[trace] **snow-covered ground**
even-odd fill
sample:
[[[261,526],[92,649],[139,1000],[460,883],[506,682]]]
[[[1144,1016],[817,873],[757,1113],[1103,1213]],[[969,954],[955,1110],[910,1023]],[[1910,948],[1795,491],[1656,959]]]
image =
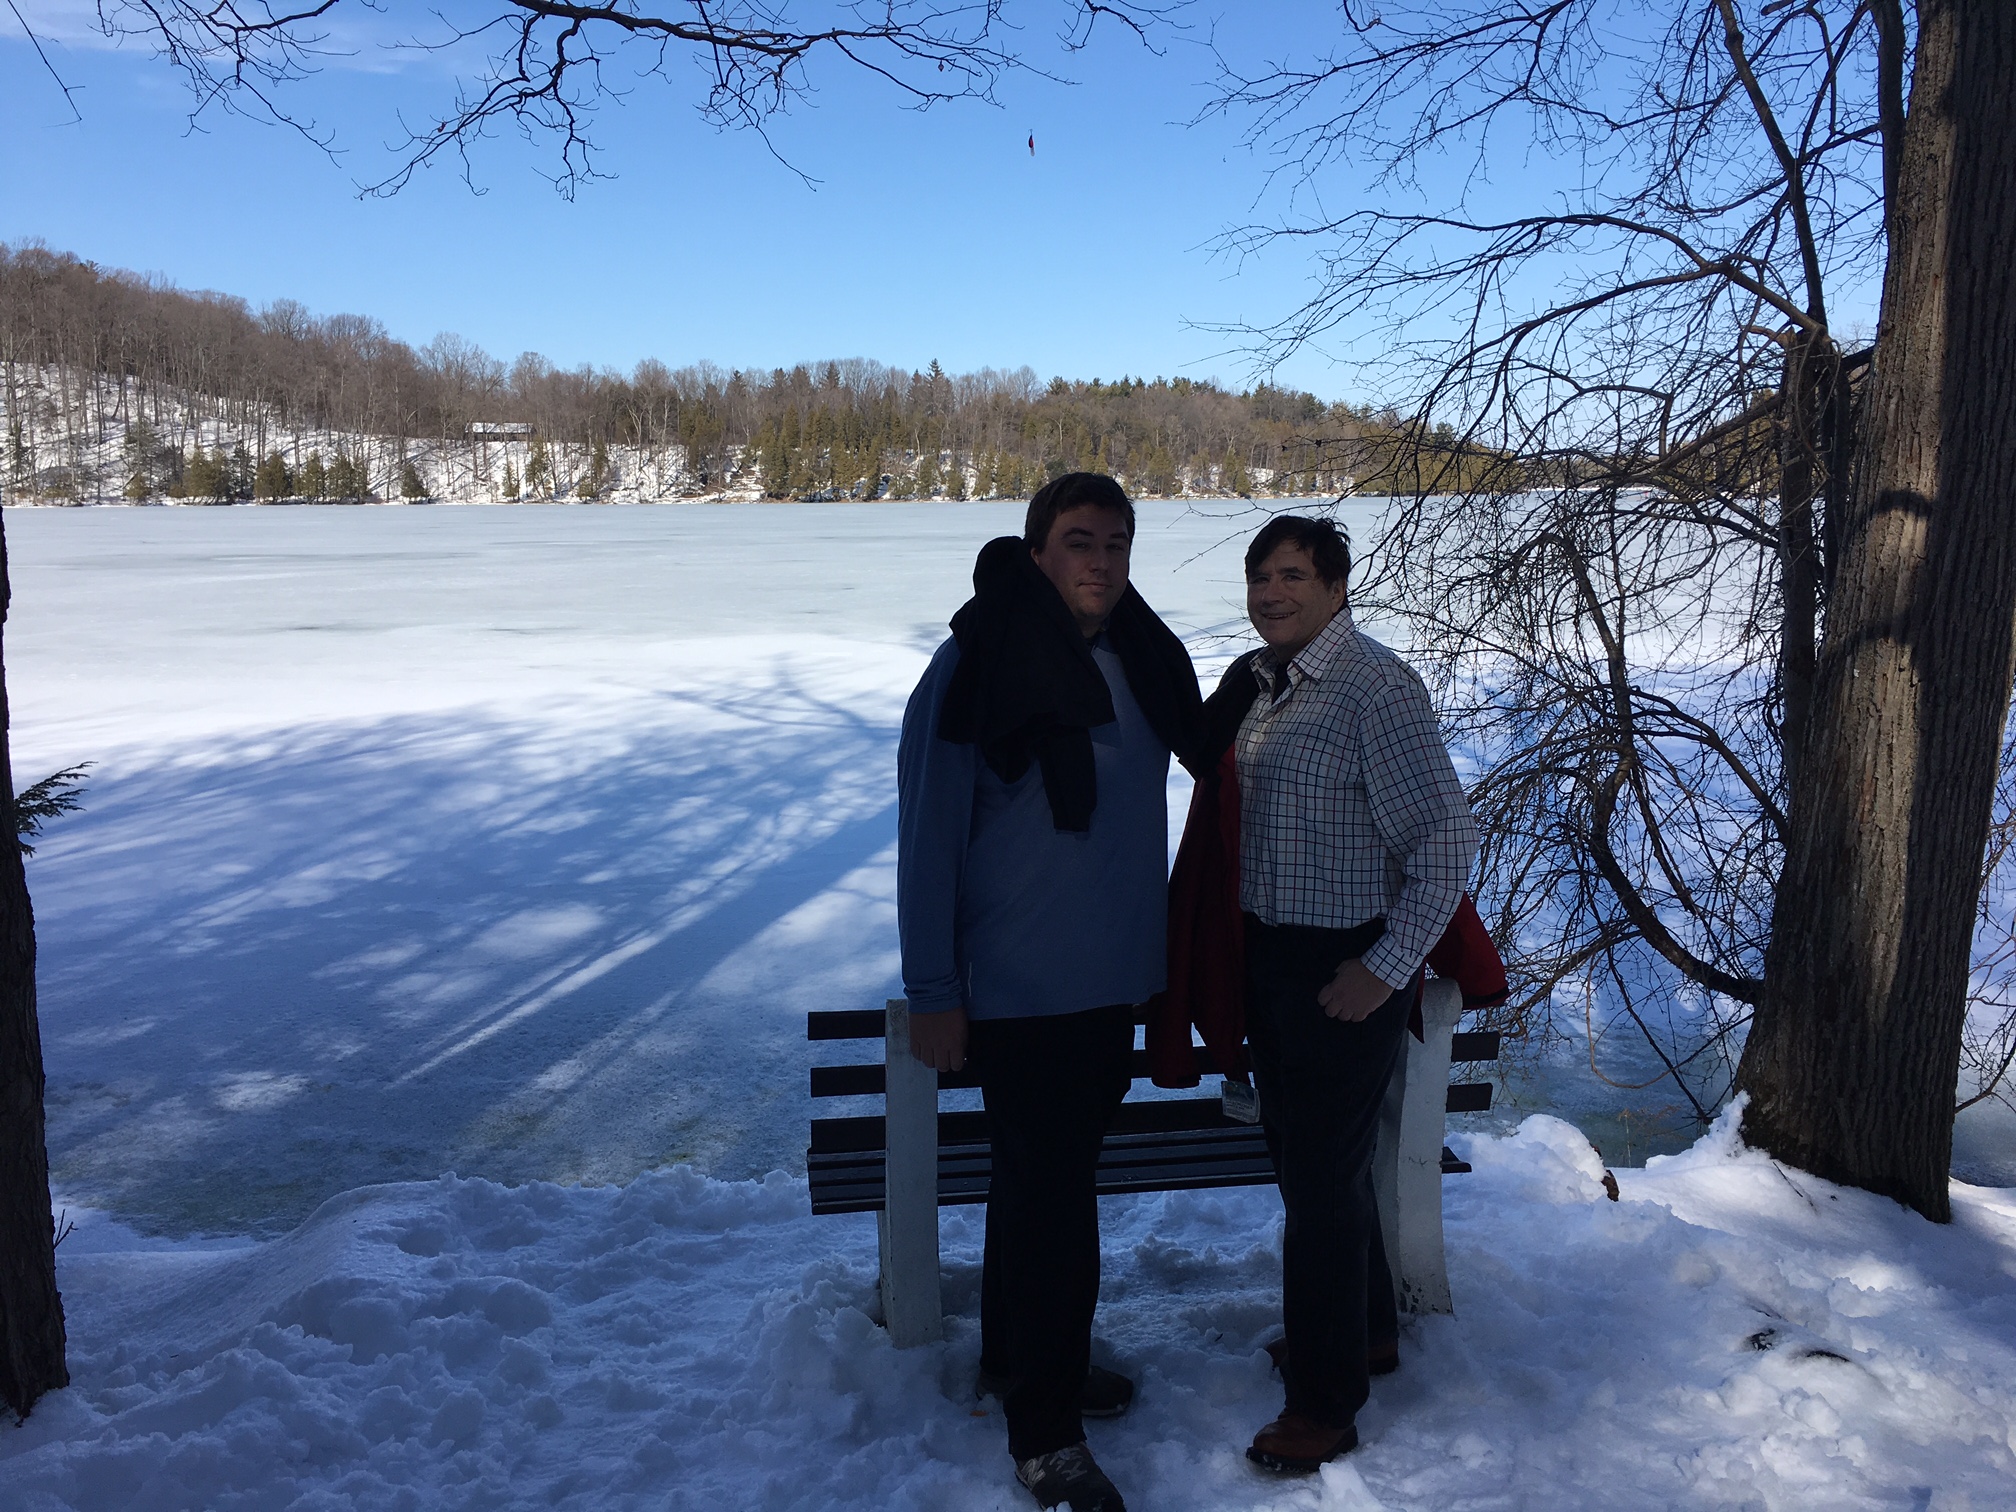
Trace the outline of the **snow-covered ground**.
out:
[[[875,1325],[873,1222],[808,1217],[799,1181],[715,1183],[681,1167],[615,1187],[507,1186],[452,1178],[348,1192],[287,1237],[246,1249],[153,1249],[110,1227],[83,1228],[64,1246],[76,1382],[0,1438],[0,1486],[20,1511],[277,1508],[1009,1509],[1032,1505],[1012,1482],[999,1419],[970,1393],[977,1360],[978,1209],[954,1209],[944,1220],[949,1342],[898,1353]],[[1409,1325],[1400,1373],[1376,1382],[1359,1452],[1310,1481],[1280,1483],[1250,1469],[1242,1446],[1280,1404],[1261,1345],[1278,1326],[1279,1207],[1266,1190],[1109,1201],[1098,1354],[1138,1377],[1142,1394],[1128,1418],[1091,1427],[1094,1449],[1138,1511],[1397,1508],[1587,1512],[1678,1508],[1991,1510],[2016,1500],[2016,1200],[2009,1191],[1956,1187],[1954,1224],[1936,1228],[1884,1200],[1814,1181],[1740,1149],[1726,1123],[1691,1152],[1620,1173],[1621,1202],[1606,1200],[1598,1158],[1570,1125],[1537,1115],[1512,1138],[1457,1136],[1477,1171],[1446,1184],[1455,1315]]]
[[[873,1222],[805,1216],[806,1008],[872,1006],[894,990],[892,753],[904,696],[961,598],[976,545],[1019,524],[1018,504],[8,512],[15,601],[6,639],[18,778],[94,760],[87,812],[57,821],[29,870],[38,909],[54,1178],[81,1225],[60,1250],[76,1384],[0,1435],[0,1507],[1017,1507],[997,1420],[973,1414],[978,1211],[946,1215],[950,1342],[899,1355],[873,1326]],[[1950,1228],[1741,1153],[1724,1128],[1691,1153],[1620,1173],[1623,1202],[1603,1198],[1598,1157],[1568,1124],[1537,1117],[1512,1136],[1455,1135],[1478,1171],[1446,1183],[1457,1316],[1416,1325],[1402,1373],[1378,1384],[1361,1455],[1301,1486],[1255,1479],[1238,1451],[1279,1402],[1257,1346],[1278,1322],[1278,1203],[1264,1190],[1110,1202],[1101,1352],[1142,1377],[1140,1409],[1093,1441],[1138,1508],[2016,1506],[2016,1198],[1960,1186]],[[1237,551],[1255,516],[1145,505],[1135,578],[1212,670],[1243,644]]]

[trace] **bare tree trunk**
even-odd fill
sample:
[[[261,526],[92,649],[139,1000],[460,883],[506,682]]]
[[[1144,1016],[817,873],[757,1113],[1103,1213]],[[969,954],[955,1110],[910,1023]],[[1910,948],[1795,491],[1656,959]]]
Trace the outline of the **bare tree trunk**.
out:
[[[0,839],[0,1398],[24,1417],[43,1393],[67,1385],[64,1315],[55,1275],[55,1242],[44,1128],[44,1077],[36,1003],[34,927],[22,856],[14,841],[13,786],[4,675],[4,641],[0,641],[0,813],[6,820]],[[0,526],[0,628],[11,598],[4,531]]]
[[[1811,724],[1799,764],[1762,996],[1737,1079],[1751,1097],[1744,1130],[1750,1141],[1807,1170],[1895,1197],[1937,1221],[1946,1221],[1953,1110],[1973,922],[2011,678],[2016,605],[2016,39],[2016,7],[2007,0],[1925,0],[1898,177],[1882,315],[1855,476],[1816,674]]]

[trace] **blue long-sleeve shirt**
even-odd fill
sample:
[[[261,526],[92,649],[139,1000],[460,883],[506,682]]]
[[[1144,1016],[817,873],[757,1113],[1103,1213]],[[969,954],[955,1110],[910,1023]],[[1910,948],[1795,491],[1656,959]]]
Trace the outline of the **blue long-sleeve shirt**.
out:
[[[1092,654],[1111,691],[1116,720],[1091,730],[1098,796],[1087,833],[1056,830],[1038,765],[1016,782],[1004,783],[988,768],[977,746],[939,739],[940,709],[960,652],[952,639],[942,644],[906,707],[898,755],[898,916],[904,986],[912,1012],[933,1013],[963,1006],[977,1019],[1043,1016],[1146,1000],[1166,985],[1167,793],[1169,750],[1154,733],[1127,684],[1121,661],[1101,637]]]

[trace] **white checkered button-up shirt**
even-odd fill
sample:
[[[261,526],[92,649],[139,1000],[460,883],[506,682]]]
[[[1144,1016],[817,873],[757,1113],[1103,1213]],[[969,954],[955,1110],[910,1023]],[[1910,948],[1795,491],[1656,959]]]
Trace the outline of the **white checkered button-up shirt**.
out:
[[[1291,689],[1276,702],[1272,693],[1278,661],[1267,649],[1252,662],[1261,687],[1236,736],[1241,806],[1241,906],[1265,922],[1345,929],[1384,915],[1387,931],[1363,958],[1367,970],[1396,989],[1410,980],[1457,911],[1477,848],[1477,831],[1422,681],[1394,653],[1357,630],[1346,608],[1287,666]]]

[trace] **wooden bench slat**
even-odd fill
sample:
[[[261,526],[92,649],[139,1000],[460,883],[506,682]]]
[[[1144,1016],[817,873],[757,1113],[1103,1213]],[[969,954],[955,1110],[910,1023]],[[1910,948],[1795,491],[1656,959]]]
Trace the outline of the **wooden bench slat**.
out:
[[[812,1041],[857,1040],[880,1040],[884,1038],[886,1021],[884,1012],[876,1010],[815,1010],[807,1013],[807,1039]],[[1136,1027],[1147,1023],[1146,1008],[1137,1008],[1133,1020]]]
[[[1465,1031],[1452,1034],[1451,1060],[1455,1063],[1495,1062],[1500,1057],[1502,1033],[1498,1031]]]
[[[1261,1131],[1250,1125],[1192,1130],[1172,1140],[1168,1133],[1151,1131],[1110,1135],[1102,1147],[1095,1188],[1103,1196],[1150,1190],[1186,1190],[1264,1184],[1274,1176]],[[814,1213],[878,1210],[884,1202],[884,1156],[880,1150],[839,1154],[808,1152],[808,1172]],[[984,1202],[991,1179],[991,1149],[985,1144],[942,1145],[938,1165],[938,1198],[941,1206]]]
[[[1209,1128],[1244,1129],[1253,1128],[1225,1118],[1218,1098],[1122,1102],[1109,1133],[1160,1133]],[[812,1120],[811,1152],[836,1153],[882,1149],[884,1145],[884,1119],[879,1116]],[[989,1136],[984,1111],[939,1113],[939,1142],[942,1146],[984,1143]]]
[[[886,1089],[886,1064],[878,1062],[836,1066],[815,1066],[810,1069],[810,1095],[816,1097],[882,1095]],[[939,1074],[939,1090],[974,1088],[979,1085],[977,1076],[970,1067],[959,1072]],[[1193,1046],[1196,1067],[1200,1077],[1218,1074],[1214,1058],[1205,1046]],[[1132,1054],[1130,1073],[1134,1081],[1150,1078],[1148,1052],[1138,1048]],[[1240,1070],[1249,1070],[1248,1057],[1242,1048],[1237,1064]]]
[[[1446,1100],[1446,1113],[1472,1113],[1488,1111],[1492,1105],[1493,1083],[1451,1083]]]
[[[808,1012],[807,1017],[807,1040],[812,1041],[880,1040],[884,1038],[886,1017],[881,1010],[830,1010]],[[1500,1031],[1468,1031],[1454,1034],[1452,1044],[1452,1062],[1498,1060],[1502,1035]],[[1145,1012],[1137,1012],[1135,1019],[1137,1026],[1146,1022]]]
[[[835,1010],[807,1012],[807,1039],[813,1041],[852,1040],[868,1039],[883,1040],[886,1030],[887,1016],[884,1010]]]

